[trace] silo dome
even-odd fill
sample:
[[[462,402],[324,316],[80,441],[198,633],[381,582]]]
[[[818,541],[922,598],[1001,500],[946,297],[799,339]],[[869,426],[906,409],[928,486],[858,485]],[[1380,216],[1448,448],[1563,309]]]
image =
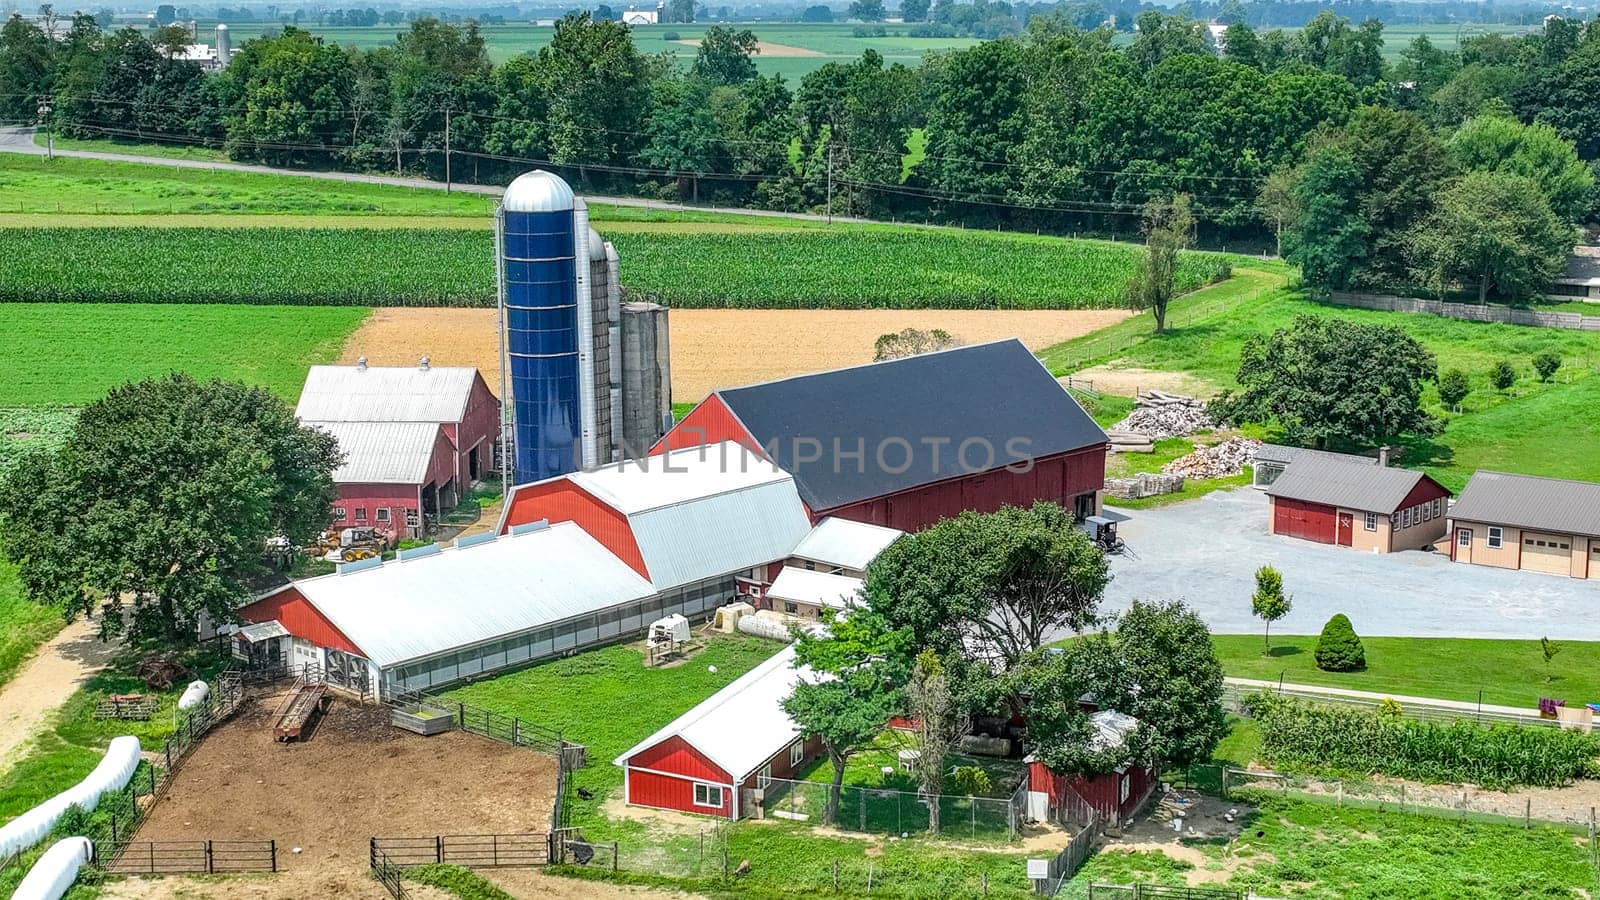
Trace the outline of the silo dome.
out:
[[[504,210],[512,212],[542,212],[569,211],[574,209],[574,193],[568,184],[559,176],[543,170],[534,170],[517,177],[505,191],[502,203]]]
[[[605,243],[603,238],[594,228],[590,227],[588,231],[588,253],[591,261],[601,261],[606,259]]]

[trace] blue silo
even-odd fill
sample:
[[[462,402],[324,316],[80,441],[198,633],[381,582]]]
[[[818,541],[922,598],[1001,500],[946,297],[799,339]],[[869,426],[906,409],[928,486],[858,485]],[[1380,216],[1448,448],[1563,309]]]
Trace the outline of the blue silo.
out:
[[[514,444],[514,479],[519,484],[561,475],[580,468],[581,456],[578,260],[574,193],[564,180],[543,170],[520,175],[505,191],[500,214],[504,320]]]

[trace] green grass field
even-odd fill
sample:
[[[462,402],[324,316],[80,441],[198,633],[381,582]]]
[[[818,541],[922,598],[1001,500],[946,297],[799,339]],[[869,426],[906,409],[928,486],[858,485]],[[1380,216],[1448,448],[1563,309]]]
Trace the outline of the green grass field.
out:
[[[0,307],[7,326],[0,329],[0,359],[7,359],[7,377],[0,380],[0,407],[78,405],[89,403],[117,384],[178,370],[203,378],[227,378],[266,386],[292,403],[298,396],[309,365],[334,361],[348,334],[370,313],[366,308],[314,308],[164,305],[8,304]]]
[[[56,634],[64,624],[58,612],[28,600],[23,596],[15,565],[0,556],[0,686],[10,680],[21,666],[40,644]]]
[[[1245,635],[1212,635],[1212,643],[1228,676],[1330,686],[1359,690],[1471,702],[1479,701],[1490,704],[1535,708],[1539,697],[1567,698],[1569,705],[1600,701],[1600,643],[1558,641],[1561,649],[1546,670],[1538,641],[1425,638],[1362,637],[1367,664],[1365,671],[1342,673],[1325,672],[1317,668],[1314,660],[1315,636],[1272,635],[1272,655],[1264,655],[1261,633]]]

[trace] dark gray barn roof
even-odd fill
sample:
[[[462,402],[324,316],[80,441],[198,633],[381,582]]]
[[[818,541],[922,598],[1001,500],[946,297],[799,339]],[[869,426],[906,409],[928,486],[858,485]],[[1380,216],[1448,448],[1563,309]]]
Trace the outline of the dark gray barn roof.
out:
[[[1600,537],[1600,484],[1588,482],[1478,470],[1471,478],[1451,509],[1450,516],[1456,520],[1506,525],[1535,530]]]
[[[1254,460],[1258,462],[1277,463],[1285,465],[1305,459],[1327,458],[1344,460],[1353,464],[1377,465],[1377,458],[1335,452],[1267,443],[1262,443],[1254,455]]]
[[[1019,340],[1010,339],[719,391],[718,395],[752,436],[773,454],[774,463],[794,475],[802,499],[814,513],[976,472],[1107,443],[1105,433]],[[963,461],[960,446],[972,440]],[[993,447],[992,463],[983,447]],[[863,459],[849,455],[863,449]]]
[[[1424,473],[1405,469],[1376,467],[1363,458],[1355,457],[1356,461],[1320,456],[1296,459],[1266,491],[1268,495],[1368,512],[1393,513],[1421,480],[1428,478]]]

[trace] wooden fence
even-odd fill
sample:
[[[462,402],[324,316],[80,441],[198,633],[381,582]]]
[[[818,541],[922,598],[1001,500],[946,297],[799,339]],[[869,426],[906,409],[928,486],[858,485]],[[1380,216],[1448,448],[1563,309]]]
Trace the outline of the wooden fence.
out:
[[[1058,893],[1063,884],[1072,877],[1089,857],[1099,832],[1097,815],[1092,809],[1086,808],[1087,824],[1076,833],[1062,851],[1047,861],[1043,873],[1036,873],[1033,860],[1028,863],[1036,894],[1052,896]]]
[[[1457,319],[1587,331],[1600,331],[1600,317],[1567,312],[1553,312],[1503,306],[1451,302],[1356,292],[1333,292],[1328,298],[1333,304],[1378,310],[1417,313],[1426,313]]]

